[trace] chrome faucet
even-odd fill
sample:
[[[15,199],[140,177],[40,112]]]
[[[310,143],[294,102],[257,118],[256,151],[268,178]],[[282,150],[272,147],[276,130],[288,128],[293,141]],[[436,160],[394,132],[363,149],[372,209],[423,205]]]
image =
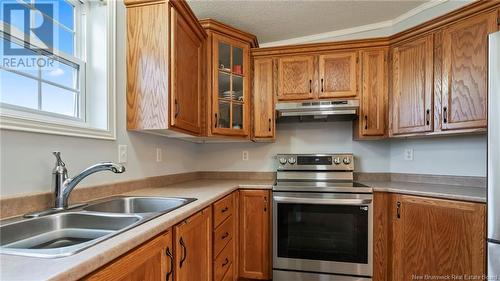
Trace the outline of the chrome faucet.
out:
[[[74,177],[68,179],[68,173],[64,162],[62,161],[60,152],[53,152],[53,154],[56,158],[56,164],[52,172],[53,176],[53,182],[55,194],[55,209],[68,209],[68,200],[70,195],[72,191],[81,180],[94,173],[107,170],[116,173],[121,173],[125,172],[125,168],[123,165],[110,162],[104,162],[93,165],[84,170]]]

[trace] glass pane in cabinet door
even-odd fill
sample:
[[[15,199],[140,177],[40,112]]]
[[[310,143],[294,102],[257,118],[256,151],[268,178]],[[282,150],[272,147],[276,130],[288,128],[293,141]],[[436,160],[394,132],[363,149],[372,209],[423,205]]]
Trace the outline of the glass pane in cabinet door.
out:
[[[243,75],[243,49],[237,47],[233,47],[233,60],[232,71],[234,74]]]
[[[219,101],[219,109],[217,119],[217,127],[220,128],[230,128],[230,103],[228,102],[223,101]]]
[[[219,72],[218,79],[218,94],[219,98],[230,99],[231,99],[232,95],[232,93],[230,90],[230,75],[223,72]]]
[[[233,103],[233,113],[232,128],[235,129],[243,129],[243,105],[241,104]]]
[[[218,48],[219,48],[218,52],[220,53],[218,54],[219,60],[219,64],[218,66],[219,70],[224,70],[222,71],[230,72],[231,68],[230,47],[229,45],[222,42],[219,42]]]
[[[244,99],[243,90],[243,77],[237,76],[232,76],[233,88],[233,99],[238,101],[240,102],[244,102],[243,97]]]

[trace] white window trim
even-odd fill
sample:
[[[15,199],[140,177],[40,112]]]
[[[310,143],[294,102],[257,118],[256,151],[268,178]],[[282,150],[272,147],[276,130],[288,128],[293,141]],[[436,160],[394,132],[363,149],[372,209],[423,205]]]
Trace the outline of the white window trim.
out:
[[[79,137],[99,139],[116,140],[116,79],[115,75],[116,71],[116,1],[106,1],[107,12],[107,44],[106,48],[107,56],[107,77],[106,81],[107,97],[107,129],[105,130],[92,128],[87,122],[76,121],[48,115],[41,117],[41,114],[30,113],[28,110],[24,112],[6,107],[0,108],[0,129],[22,131]],[[81,90],[85,90],[85,83],[82,83]],[[85,67],[81,72],[85,73]],[[87,99],[90,95],[86,94]],[[84,82],[89,83],[89,81]]]

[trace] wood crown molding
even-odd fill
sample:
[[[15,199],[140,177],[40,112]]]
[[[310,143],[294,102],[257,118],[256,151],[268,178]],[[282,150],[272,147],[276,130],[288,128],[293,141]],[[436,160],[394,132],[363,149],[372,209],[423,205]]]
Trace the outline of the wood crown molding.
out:
[[[230,26],[213,19],[209,18],[205,19],[202,19],[198,21],[205,30],[214,31],[227,35],[231,37],[236,38],[242,41],[250,43],[251,48],[258,48],[259,46],[257,38],[255,35],[248,33]]]
[[[252,48],[251,52],[254,57],[275,56],[297,54],[306,54],[331,51],[339,51],[347,49],[362,49],[376,47],[381,47],[390,46],[418,36],[422,36],[435,31],[457,21],[462,20],[475,15],[479,13],[493,10],[500,9],[500,1],[495,1],[481,0],[465,6],[461,8],[418,25],[409,29],[390,36],[374,38],[331,42],[317,43],[301,44],[260,48]]]

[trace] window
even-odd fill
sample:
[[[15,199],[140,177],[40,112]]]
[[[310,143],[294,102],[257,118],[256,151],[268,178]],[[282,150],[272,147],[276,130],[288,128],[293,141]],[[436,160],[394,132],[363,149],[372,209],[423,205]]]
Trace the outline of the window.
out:
[[[34,126],[43,129],[35,131],[105,138],[114,138],[114,87],[111,83],[114,79],[114,55],[112,51],[114,46],[114,22],[108,18],[114,17],[114,1],[62,0],[5,0],[0,5],[0,116],[0,127],[10,129],[24,129],[21,119],[29,123],[28,130],[33,131]],[[15,118],[16,123],[13,127],[9,125],[9,119]],[[90,80],[99,85],[87,86]],[[96,51],[90,54],[85,51],[91,48]],[[103,73],[109,74],[102,80]],[[104,33],[95,32],[103,29]]]

